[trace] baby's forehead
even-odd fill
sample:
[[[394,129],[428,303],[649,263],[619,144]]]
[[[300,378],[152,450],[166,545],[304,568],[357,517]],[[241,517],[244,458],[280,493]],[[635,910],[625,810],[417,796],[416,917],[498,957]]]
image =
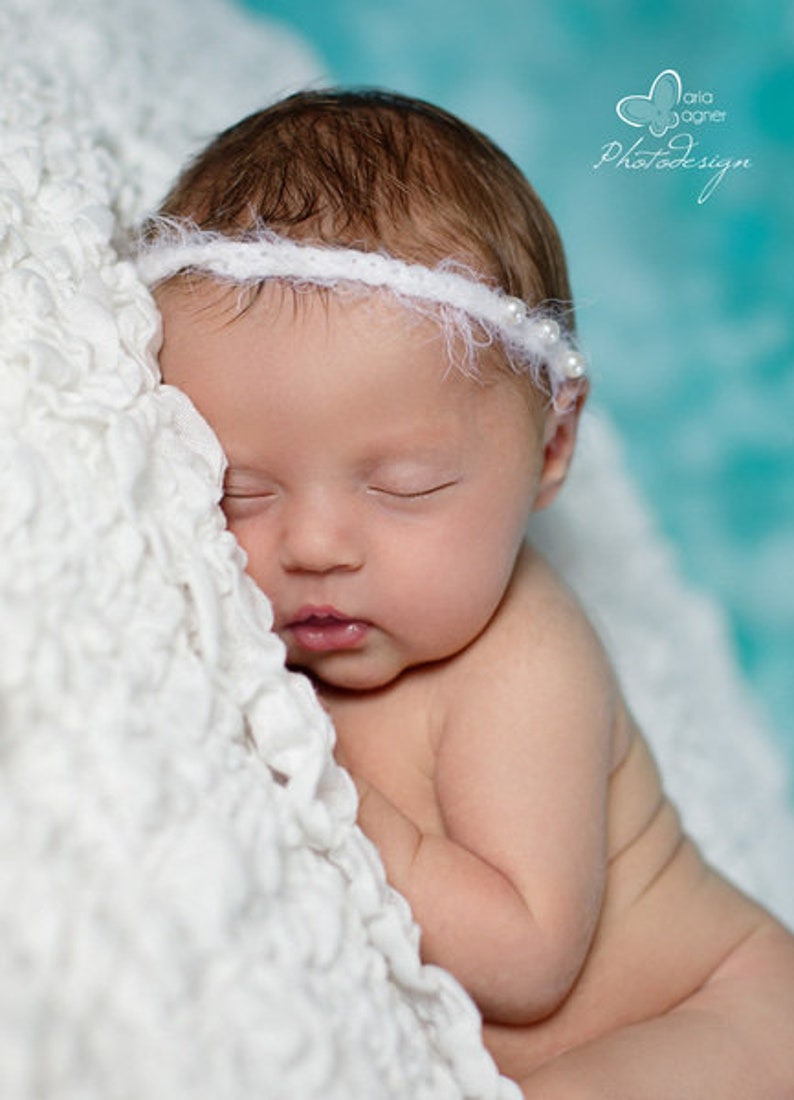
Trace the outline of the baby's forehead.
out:
[[[448,351],[455,349],[454,366],[477,377],[483,350],[494,349],[513,373],[529,375],[537,388],[547,392],[556,408],[570,408],[585,389],[585,361],[561,323],[560,302],[530,303],[510,295],[479,272],[465,269],[452,257],[432,267],[378,251],[305,242],[282,237],[263,226],[256,234],[237,239],[169,222],[144,240],[137,262],[139,273],[151,287],[176,277],[207,277],[225,292],[208,307],[223,315],[223,324],[244,315],[276,286],[283,305],[284,297],[290,298],[292,324],[301,321],[301,295],[307,293],[312,306],[323,293],[333,315],[337,305],[391,299],[433,325],[424,330],[434,339],[440,326]],[[282,323],[284,310],[280,308],[268,323]],[[235,297],[228,294],[233,285],[237,290]],[[407,324],[404,311],[400,323]]]
[[[363,287],[353,282],[336,284],[333,288],[278,279],[239,284],[191,274],[170,280],[153,291],[166,327],[196,327],[236,336],[242,327],[251,340],[261,339],[263,331],[291,329],[298,334],[309,326],[322,328],[329,340],[349,331],[388,342],[398,339],[423,345],[436,342],[442,344],[445,352],[453,350],[454,339],[438,307],[420,303],[409,303],[384,288]]]
[[[327,363],[329,370],[340,355],[368,357],[368,349],[374,349],[372,383],[378,384],[376,360],[392,355],[404,365],[403,377],[408,384],[415,369],[426,369],[429,362],[448,400],[463,382],[474,400],[495,384],[508,384],[534,416],[545,412],[550,399],[526,374],[517,375],[510,366],[499,344],[483,332],[473,334],[471,324],[461,325],[461,317],[430,303],[407,302],[385,288],[372,288],[353,283],[336,285],[332,288],[271,278],[248,284],[231,283],[201,274],[188,274],[169,281],[154,291],[163,315],[165,357],[161,357],[164,378],[183,377],[191,368],[190,360],[196,350],[203,356],[209,340],[215,350],[230,354],[262,352],[263,369],[268,370],[267,348],[278,343],[282,365],[310,356]]]

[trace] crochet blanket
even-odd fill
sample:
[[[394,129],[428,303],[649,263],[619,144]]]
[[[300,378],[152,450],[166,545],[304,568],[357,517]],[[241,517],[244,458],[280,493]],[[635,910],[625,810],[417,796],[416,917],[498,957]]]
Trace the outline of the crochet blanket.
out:
[[[499,1076],[480,1042],[475,1007],[449,975],[419,963],[417,932],[405,902],[388,888],[376,852],[355,827],[355,791],[331,755],[333,732],[305,679],[286,672],[266,601],[249,580],[218,506],[223,457],[209,429],[180,394],[157,383],[157,311],[123,254],[123,242],[191,150],[242,113],[317,76],[319,67],[304,47],[274,26],[254,25],[222,0],[4,0],[0,20],[3,78],[0,102],[0,937],[0,1095],[17,1100],[190,1100],[513,1097],[517,1089]],[[794,834],[774,751],[735,676],[718,613],[683,587],[623,469],[609,425],[593,419],[567,505],[540,525],[538,536],[579,588],[602,627],[693,828],[713,855],[780,911],[792,915],[792,876],[781,873]]]

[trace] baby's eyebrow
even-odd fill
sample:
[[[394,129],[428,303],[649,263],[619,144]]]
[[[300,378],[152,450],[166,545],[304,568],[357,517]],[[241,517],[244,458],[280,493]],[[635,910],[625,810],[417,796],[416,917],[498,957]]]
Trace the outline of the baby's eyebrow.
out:
[[[458,449],[435,447],[385,450],[371,456],[362,466],[362,474],[371,475],[384,471],[402,471],[451,469],[459,464]]]
[[[439,460],[444,461],[460,454],[460,439],[456,436],[445,435],[443,430],[434,429],[432,433],[423,430],[403,437],[399,435],[379,439],[373,446],[371,452],[366,455],[366,460],[375,463],[395,460],[404,461],[431,462]]]

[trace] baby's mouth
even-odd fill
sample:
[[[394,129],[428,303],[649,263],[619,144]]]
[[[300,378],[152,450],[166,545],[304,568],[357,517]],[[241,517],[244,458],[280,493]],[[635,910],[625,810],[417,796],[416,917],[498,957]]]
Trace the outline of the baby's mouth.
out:
[[[304,607],[287,623],[284,629],[302,650],[313,652],[328,652],[355,648],[363,642],[370,630],[370,624],[365,621],[351,618],[330,607]]]

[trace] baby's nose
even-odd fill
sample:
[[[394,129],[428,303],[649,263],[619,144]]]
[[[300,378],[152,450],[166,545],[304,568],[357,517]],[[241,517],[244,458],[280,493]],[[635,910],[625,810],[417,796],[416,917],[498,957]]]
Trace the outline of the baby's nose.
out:
[[[352,510],[331,499],[315,496],[307,500],[290,503],[282,532],[280,550],[282,567],[291,572],[304,572],[324,573],[338,570],[349,571],[358,569],[363,563],[362,542]]]

